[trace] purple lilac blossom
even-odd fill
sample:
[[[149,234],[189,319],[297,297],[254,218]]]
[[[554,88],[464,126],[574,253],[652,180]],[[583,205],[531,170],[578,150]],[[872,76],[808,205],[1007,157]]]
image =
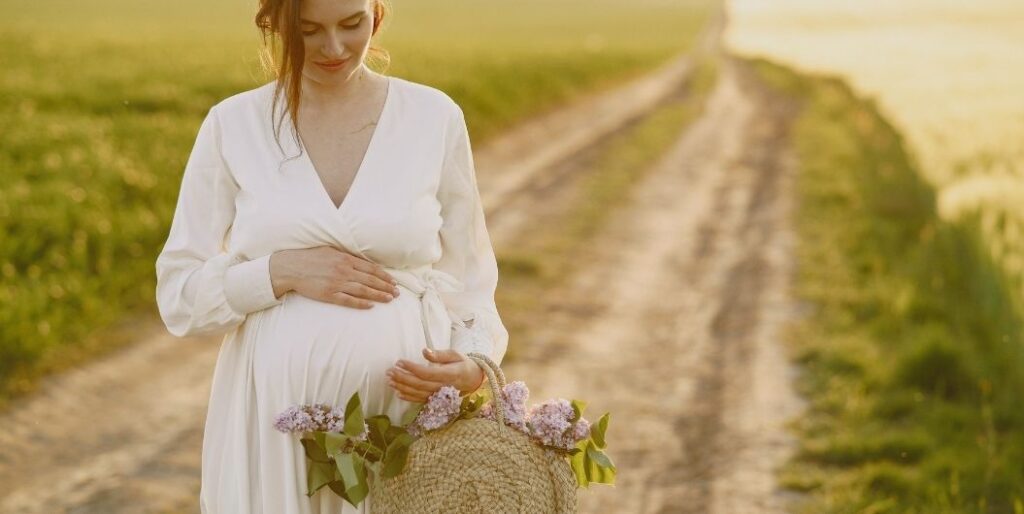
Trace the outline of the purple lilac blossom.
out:
[[[578,442],[582,440],[587,439],[590,435],[591,426],[589,421],[586,419],[581,417],[574,425],[573,430],[573,434],[574,442]]]
[[[425,431],[434,430],[445,426],[460,413],[462,400],[459,390],[452,386],[446,385],[433,393],[417,416],[410,430],[414,435],[418,435]]]
[[[529,390],[524,381],[516,381],[506,384],[502,390],[503,410],[506,424],[524,432],[528,432],[526,424],[527,407],[526,403],[529,396]],[[481,408],[480,416],[490,419],[496,420],[493,402],[485,405]]]
[[[527,423],[530,435],[543,444],[567,450],[571,450],[578,441],[585,439],[590,436],[590,423],[582,417],[574,424],[572,420],[574,413],[571,403],[564,399],[551,399],[531,408],[527,418]]]
[[[277,430],[287,433],[299,433],[319,431],[342,433],[344,428],[344,411],[339,408],[334,408],[327,404],[314,404],[312,405],[295,405],[285,410],[275,418],[274,425]],[[364,431],[356,439],[365,441],[368,431],[368,427],[364,421]]]
[[[287,433],[299,433],[316,430],[316,426],[312,416],[307,410],[305,406],[297,405],[288,408],[275,418],[274,425],[277,430]]]

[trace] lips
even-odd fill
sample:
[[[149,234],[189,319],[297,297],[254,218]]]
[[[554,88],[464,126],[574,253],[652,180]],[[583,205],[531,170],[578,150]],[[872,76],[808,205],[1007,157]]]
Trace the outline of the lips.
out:
[[[315,64],[325,70],[330,71],[336,71],[342,68],[348,62],[347,58],[346,60],[337,60],[331,61],[315,62]]]

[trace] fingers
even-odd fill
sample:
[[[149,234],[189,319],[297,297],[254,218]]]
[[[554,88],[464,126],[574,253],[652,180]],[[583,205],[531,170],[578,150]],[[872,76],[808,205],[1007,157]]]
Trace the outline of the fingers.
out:
[[[369,287],[364,284],[351,281],[347,281],[340,287],[340,291],[358,298],[380,302],[390,302],[395,297],[390,293],[380,291]]]
[[[354,256],[352,256],[351,263],[352,268],[363,273],[370,275],[386,284],[392,285],[397,285],[397,280],[385,271],[379,264]],[[383,287],[382,290],[387,290],[389,287]]]
[[[448,349],[435,351],[424,347],[423,352],[424,357],[429,361],[442,364],[446,363],[459,362],[463,360],[462,354],[454,350]]]
[[[387,371],[389,379],[389,385],[397,391],[402,399],[413,401],[426,402],[429,396],[446,384],[422,379],[407,371],[396,368],[392,368]]]
[[[374,302],[356,297],[343,292],[336,292],[328,295],[328,300],[332,303],[348,307],[360,309],[368,309],[374,307]]]
[[[400,370],[404,370],[422,380],[447,384],[453,383],[456,377],[457,367],[450,363],[425,365],[417,363],[404,359],[400,359],[395,366]]]
[[[392,285],[391,282],[382,279],[375,275],[358,270],[354,270],[355,280],[370,288],[375,291],[378,291],[384,294],[389,294],[393,296],[399,296],[399,289],[396,285]]]

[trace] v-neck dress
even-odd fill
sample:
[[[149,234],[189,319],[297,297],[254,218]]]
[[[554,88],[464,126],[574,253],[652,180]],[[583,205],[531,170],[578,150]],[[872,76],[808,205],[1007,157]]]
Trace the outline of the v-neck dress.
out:
[[[213,376],[202,451],[201,513],[206,514],[292,514],[369,512],[369,499],[357,509],[346,504],[326,488],[307,498],[305,455],[297,437],[274,430],[273,417],[295,403],[326,403],[341,406],[358,390],[367,415],[387,413],[396,423],[409,405],[388,388],[385,371],[400,358],[423,362],[422,347],[482,352],[501,362],[509,337],[494,303],[498,271],[479,196],[467,126],[461,108],[440,89],[389,76],[387,97],[367,150],[341,206],[334,205],[287,117],[277,139],[274,132],[273,83],[229,97],[211,108],[200,128],[185,169],[169,235],[156,263],[158,311],[171,334],[181,336],[224,334]],[[331,245],[380,264],[399,282],[400,294],[393,300],[364,310],[321,302],[290,292],[276,299],[270,279],[269,260],[273,252]]]

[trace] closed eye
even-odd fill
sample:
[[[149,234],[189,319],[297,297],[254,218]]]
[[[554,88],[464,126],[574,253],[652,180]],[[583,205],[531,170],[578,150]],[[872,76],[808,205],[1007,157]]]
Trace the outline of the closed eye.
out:
[[[362,16],[356,23],[352,24],[353,23],[347,24],[341,24],[340,26],[346,29],[353,29],[357,28],[361,25],[364,18]]]

